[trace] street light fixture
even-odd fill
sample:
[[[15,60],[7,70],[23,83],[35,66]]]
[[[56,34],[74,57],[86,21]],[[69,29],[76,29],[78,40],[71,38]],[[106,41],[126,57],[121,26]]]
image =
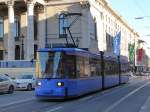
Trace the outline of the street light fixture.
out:
[[[24,60],[24,37],[23,33],[20,37],[21,41],[21,60]]]
[[[146,34],[148,35],[143,35],[146,36],[150,37],[150,34]]]
[[[150,17],[150,16],[143,16],[139,17],[136,17],[134,18],[138,20],[143,19],[149,17]]]

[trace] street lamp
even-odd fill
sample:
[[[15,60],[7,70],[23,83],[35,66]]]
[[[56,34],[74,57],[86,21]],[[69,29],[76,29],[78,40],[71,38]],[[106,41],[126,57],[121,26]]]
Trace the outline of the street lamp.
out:
[[[148,35],[143,35],[149,37],[150,37],[150,34],[146,34]]]
[[[138,20],[143,19],[149,17],[150,17],[150,16],[143,16],[139,17],[136,17],[134,18]]]
[[[24,44],[23,39],[24,41],[24,36],[23,33],[20,37],[21,41],[21,60],[24,60]]]

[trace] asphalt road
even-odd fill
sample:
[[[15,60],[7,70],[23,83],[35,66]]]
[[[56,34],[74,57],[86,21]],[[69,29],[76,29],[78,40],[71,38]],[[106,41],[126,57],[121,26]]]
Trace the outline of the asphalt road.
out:
[[[150,112],[150,79],[148,79],[144,77],[139,77],[137,78],[132,78],[129,82],[129,83],[113,88],[103,91],[99,92],[80,98],[63,102],[49,101],[38,101],[34,96],[34,91],[29,91],[31,92],[25,91],[18,91],[13,94],[4,94],[0,95],[0,112]]]

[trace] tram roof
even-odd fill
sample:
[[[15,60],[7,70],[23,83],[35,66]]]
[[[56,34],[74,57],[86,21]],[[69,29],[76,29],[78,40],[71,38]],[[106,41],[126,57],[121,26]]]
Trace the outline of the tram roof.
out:
[[[68,54],[70,54],[80,56],[89,57],[98,58],[99,59],[100,58],[100,54],[91,53],[91,52],[81,49],[77,48],[41,48],[43,49],[39,49],[38,52],[45,52],[54,51],[58,51],[59,52],[64,51]]]
[[[73,48],[41,48],[43,49],[39,49],[38,52],[44,52],[55,51],[62,52],[60,51],[65,51],[67,54],[81,56],[86,57],[90,57],[98,59],[102,58],[100,56],[100,54],[92,53],[89,51],[83,50],[85,49]],[[104,59],[106,60],[117,61],[117,58],[115,57],[109,56],[105,56],[104,54]],[[121,62],[126,62],[126,61],[121,59]]]
[[[85,51],[85,50],[77,48],[42,48],[37,51],[42,52],[55,51]]]

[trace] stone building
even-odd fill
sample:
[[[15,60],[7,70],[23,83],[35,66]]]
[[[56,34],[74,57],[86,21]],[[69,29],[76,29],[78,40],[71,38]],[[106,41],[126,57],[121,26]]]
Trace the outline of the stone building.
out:
[[[97,53],[100,51],[104,51],[108,53],[113,54],[113,40],[116,34],[121,30],[121,54],[127,57],[129,56],[128,49],[128,43],[137,43],[139,36],[127,23],[121,16],[120,17],[105,0],[0,0],[0,60],[29,60],[35,57],[35,53],[37,49],[45,47],[55,47],[68,45],[72,45],[89,50],[90,51]]]

